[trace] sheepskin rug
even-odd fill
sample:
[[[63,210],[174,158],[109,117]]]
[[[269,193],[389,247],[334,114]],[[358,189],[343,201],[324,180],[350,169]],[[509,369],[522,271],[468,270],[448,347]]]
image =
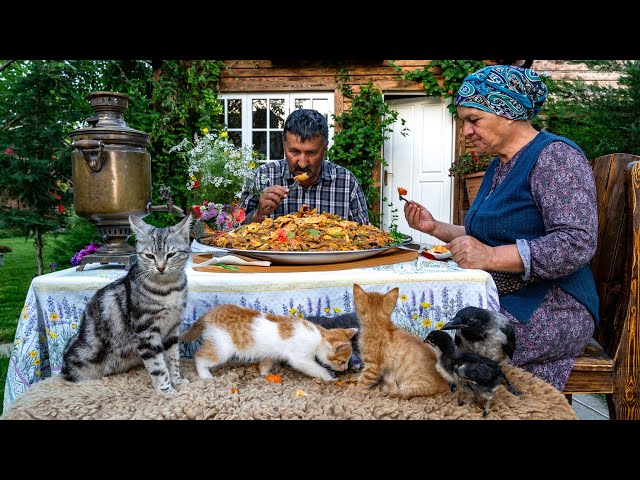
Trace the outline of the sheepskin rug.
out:
[[[356,383],[359,372],[349,371],[338,373],[335,382],[323,382],[307,376],[286,366],[274,366],[272,372],[281,377],[281,382],[270,382],[258,372],[255,365],[228,364],[214,371],[214,380],[199,379],[192,360],[181,360],[182,375],[191,382],[181,387],[177,394],[167,395],[157,393],[153,390],[149,376],[143,367],[126,373],[76,384],[65,381],[58,375],[37,383],[11,405],[0,419],[209,419],[366,419],[483,420],[481,406],[468,405],[457,406],[457,393],[449,392],[430,397],[417,397],[407,400],[388,397],[378,388],[367,391],[358,388]],[[536,419],[541,420],[578,419],[564,396],[552,386],[519,368],[506,366],[505,372],[513,385],[522,395],[514,396],[501,386],[498,390],[485,419],[494,420]]]

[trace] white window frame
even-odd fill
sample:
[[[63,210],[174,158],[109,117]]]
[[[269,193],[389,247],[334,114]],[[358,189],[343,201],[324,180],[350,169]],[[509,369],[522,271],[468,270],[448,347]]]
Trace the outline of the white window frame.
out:
[[[284,115],[285,119],[292,110],[297,100],[311,100],[312,102],[317,100],[326,101],[326,111],[322,111],[316,107],[320,112],[326,115],[329,128],[329,148],[333,143],[333,136],[334,92],[308,91],[289,93],[279,92],[223,93],[219,94],[218,98],[223,101],[224,107],[224,119],[225,125],[228,125],[228,115],[227,100],[241,100],[242,110],[241,121],[242,125],[241,129],[229,129],[229,131],[242,131],[242,146],[249,145],[253,146],[252,138],[254,131],[265,131],[269,132],[280,131],[283,129],[269,128],[267,123],[267,128],[252,128],[252,109],[253,101],[259,99],[282,99],[284,102]],[[313,105],[305,105],[306,108],[315,106]],[[268,160],[278,160],[272,158]]]

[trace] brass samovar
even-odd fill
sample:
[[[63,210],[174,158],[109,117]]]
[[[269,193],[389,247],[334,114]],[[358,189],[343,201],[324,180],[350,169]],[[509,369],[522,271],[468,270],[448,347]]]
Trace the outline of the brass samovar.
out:
[[[128,270],[135,261],[135,250],[127,241],[132,232],[128,220],[130,213],[142,217],[156,211],[178,212],[184,217],[184,212],[171,201],[170,195],[163,195],[167,205],[151,205],[152,185],[150,154],[146,150],[150,140],[149,134],[130,128],[124,120],[124,113],[128,106],[129,96],[121,93],[99,91],[89,93],[88,98],[96,115],[86,119],[90,127],[72,131],[70,135],[74,149],[71,155],[75,213],[97,225],[99,234],[104,238],[103,246],[94,254],[83,257],[77,269],[82,270],[88,263],[123,263]]]

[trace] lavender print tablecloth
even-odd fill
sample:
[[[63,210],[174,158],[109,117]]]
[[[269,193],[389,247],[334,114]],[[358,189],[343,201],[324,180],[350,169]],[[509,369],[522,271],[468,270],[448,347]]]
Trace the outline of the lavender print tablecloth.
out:
[[[188,268],[189,292],[187,309],[183,319],[183,330],[214,305],[226,303],[236,304],[275,314],[310,315],[332,315],[353,311],[352,285],[357,282],[366,290],[384,293],[395,287],[399,287],[400,295],[393,319],[398,325],[423,337],[446,322],[460,308],[470,305],[499,310],[499,302],[496,287],[490,275],[484,271],[460,269],[454,262],[431,261],[419,256],[417,260],[393,265],[325,272],[263,274],[249,273],[204,273]],[[71,268],[37,277],[32,281],[20,317],[11,353],[5,388],[4,410],[33,384],[60,371],[64,345],[77,332],[82,313],[87,303],[98,289],[125,275],[123,266],[90,264],[82,272]],[[193,345],[182,344],[181,357],[193,358]]]

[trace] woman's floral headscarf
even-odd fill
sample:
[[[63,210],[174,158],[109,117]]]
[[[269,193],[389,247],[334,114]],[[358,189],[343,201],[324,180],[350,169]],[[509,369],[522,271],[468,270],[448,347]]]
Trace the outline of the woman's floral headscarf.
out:
[[[530,120],[536,117],[543,105],[547,97],[547,87],[534,70],[511,65],[497,65],[485,67],[467,76],[457,92],[456,105],[461,106],[476,108],[513,120]]]

